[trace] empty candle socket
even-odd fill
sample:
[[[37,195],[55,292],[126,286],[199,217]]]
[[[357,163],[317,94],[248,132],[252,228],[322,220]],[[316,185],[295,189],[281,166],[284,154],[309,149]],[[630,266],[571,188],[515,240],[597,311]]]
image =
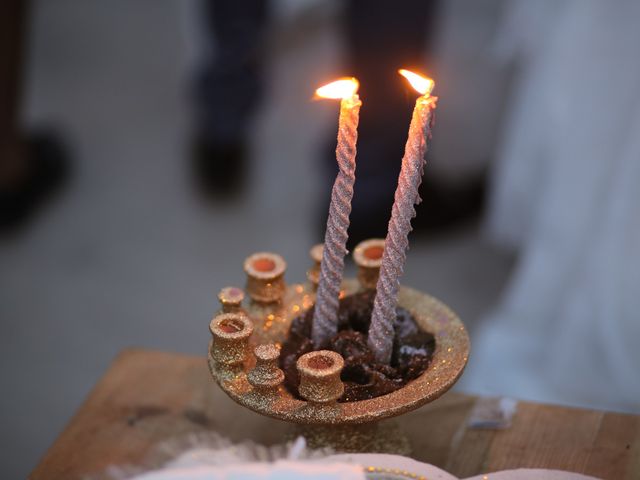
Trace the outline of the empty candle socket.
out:
[[[244,300],[244,294],[243,290],[237,287],[228,286],[230,287],[225,287],[219,292],[218,297],[220,303],[222,308],[222,313],[232,313],[239,312],[241,308],[242,301]]]
[[[320,350],[307,353],[301,356],[297,361],[296,366],[300,377],[299,392],[300,396],[309,401],[315,403],[326,403],[333,402],[340,398],[344,392],[344,386],[340,378],[341,372],[344,366],[344,360],[342,356],[335,352],[327,350]]]
[[[245,314],[241,313],[223,313],[213,318],[210,324],[210,330],[213,336],[211,352],[212,356],[217,362],[228,365],[235,365],[243,363],[246,358],[247,354],[249,339],[253,331],[253,324]]]
[[[247,378],[248,382],[258,391],[263,392],[275,391],[280,384],[285,380],[284,372],[278,366],[278,362],[280,355],[280,349],[274,344],[264,344],[256,347],[254,351],[256,359],[256,367],[248,373]]]
[[[307,277],[314,289],[317,289],[318,283],[319,283],[320,271],[323,253],[323,244],[321,243],[315,245],[311,248],[309,253],[311,258],[313,262],[313,266],[307,271]]]
[[[286,269],[286,262],[281,256],[273,253],[265,252],[259,252],[247,257],[244,263],[244,269],[247,275],[247,281],[246,290],[250,297],[255,301],[263,303],[277,302],[283,297],[286,287],[284,276]]]
[[[366,289],[375,289],[377,284],[384,250],[384,239],[369,239],[359,243],[354,250],[353,257],[358,268],[357,277],[362,287]]]

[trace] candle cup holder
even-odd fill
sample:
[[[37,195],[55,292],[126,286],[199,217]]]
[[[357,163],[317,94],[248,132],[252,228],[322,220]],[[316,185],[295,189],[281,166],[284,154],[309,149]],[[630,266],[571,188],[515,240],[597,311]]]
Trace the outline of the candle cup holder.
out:
[[[253,254],[245,259],[244,265],[244,269],[247,275],[247,283],[246,290],[252,300],[261,303],[271,303],[280,301],[286,290],[286,285],[284,280],[284,276],[286,269],[286,263],[281,256],[273,253],[265,252],[259,252]]]
[[[219,364],[227,366],[233,366],[242,364],[245,360],[247,356],[247,349],[249,345],[249,339],[253,331],[253,325],[247,316],[242,313],[223,313],[215,317],[210,323],[210,331],[213,337],[212,343],[210,349],[210,354],[213,360]]]
[[[247,375],[248,381],[259,394],[272,394],[277,393],[277,389],[283,382],[285,377],[283,372],[278,365],[278,360],[280,356],[280,351],[278,346],[274,344],[263,344],[258,346],[254,349],[254,353],[256,360],[256,365]]]
[[[243,290],[237,287],[228,286],[230,287],[225,287],[219,292],[218,297],[221,307],[223,313],[235,313],[241,311],[241,305],[243,301],[245,296]]]
[[[310,249],[309,254],[313,262],[313,266],[307,271],[307,278],[312,285],[315,291],[317,288],[319,281],[321,264],[323,253],[324,244],[316,244]]]
[[[344,360],[342,356],[335,352],[327,350],[320,350],[307,353],[301,356],[297,361],[296,365],[300,379],[299,392],[300,396],[309,402],[320,404],[328,404],[336,401],[344,394],[344,386],[340,378],[340,374],[344,366]]]
[[[447,306],[431,296],[401,285],[397,304],[410,312],[419,328],[435,336],[435,349],[429,366],[421,375],[394,392],[366,400],[346,402],[335,402],[340,387],[339,374],[334,371],[341,363],[341,355],[330,351],[329,359],[335,362],[320,369],[316,368],[330,362],[311,362],[303,355],[297,360],[303,382],[318,378],[318,370],[330,373],[333,394],[324,394],[316,397],[303,386],[298,393],[309,400],[300,399],[281,384],[269,389],[256,384],[255,376],[261,362],[272,361],[270,369],[276,368],[274,359],[266,360],[260,351],[257,355],[246,354],[243,360],[231,366],[219,361],[221,355],[217,350],[220,343],[213,328],[214,339],[210,346],[208,365],[213,378],[225,392],[237,403],[258,413],[298,425],[296,432],[304,435],[313,447],[332,446],[336,451],[357,452],[368,451],[409,454],[409,442],[394,424],[380,421],[409,412],[436,399],[452,387],[463,372],[469,353],[469,339],[463,323]],[[311,283],[287,285],[278,303],[265,304],[251,302],[243,308],[253,326],[253,334],[247,339],[251,351],[263,344],[281,345],[287,340],[290,325],[293,319],[301,315],[313,305],[316,291]],[[343,296],[350,296],[368,287],[353,279],[345,279],[342,285]],[[311,352],[311,358],[324,357],[326,352]],[[228,373],[233,366],[233,374]]]
[[[359,243],[354,250],[353,257],[358,268],[357,275],[358,280],[364,289],[376,289],[378,279],[381,266],[385,240],[383,239],[368,239]]]

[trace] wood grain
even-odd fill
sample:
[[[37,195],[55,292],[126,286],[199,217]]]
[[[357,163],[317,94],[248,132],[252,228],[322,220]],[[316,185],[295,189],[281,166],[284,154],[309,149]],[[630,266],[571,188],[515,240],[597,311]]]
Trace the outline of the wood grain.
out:
[[[77,479],[102,472],[110,465],[145,465],[156,446],[169,439],[177,439],[192,433],[214,430],[236,441],[250,438],[266,444],[285,441],[291,428],[283,422],[263,417],[236,405],[211,381],[204,358],[144,350],[127,350],[122,352],[30,476],[32,480]],[[520,467],[561,469],[587,474],[602,478],[636,480],[640,478],[640,417],[634,416],[520,402],[510,428],[502,431],[469,429],[465,426],[476,397],[450,392],[436,402],[397,419],[411,440],[415,459],[433,464],[461,477]]]

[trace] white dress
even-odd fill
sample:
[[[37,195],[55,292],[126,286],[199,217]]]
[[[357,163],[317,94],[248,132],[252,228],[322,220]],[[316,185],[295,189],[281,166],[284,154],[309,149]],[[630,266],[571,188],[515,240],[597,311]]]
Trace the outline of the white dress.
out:
[[[508,42],[528,48],[520,82],[506,126],[494,178],[487,232],[494,240],[520,249],[520,260],[498,309],[483,322],[477,337],[472,340],[472,356],[460,387],[476,393],[509,395],[532,400],[640,412],[640,1],[567,0],[563,1],[524,1],[514,8]]]

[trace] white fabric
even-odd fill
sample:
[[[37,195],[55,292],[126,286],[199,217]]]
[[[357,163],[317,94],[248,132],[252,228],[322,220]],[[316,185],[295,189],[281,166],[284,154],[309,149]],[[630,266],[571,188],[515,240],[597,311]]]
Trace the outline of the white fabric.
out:
[[[521,84],[508,121],[494,181],[494,188],[487,230],[495,240],[521,249],[521,258],[499,309],[484,322],[478,337],[474,339],[472,356],[461,386],[470,391],[640,413],[640,220],[640,3],[634,0],[602,1],[570,0],[524,1],[516,6],[509,32],[501,40],[525,45],[526,57],[522,70]],[[536,22],[527,22],[527,13],[536,10]]]
[[[187,452],[160,470],[155,470],[135,477],[130,480],[293,480],[297,479],[312,480],[365,480],[367,471],[374,478],[408,478],[404,473],[396,475],[390,472],[398,471],[410,473],[416,478],[427,478],[431,480],[458,480],[454,476],[434,466],[397,455],[377,454],[349,454],[335,455],[322,459],[299,461],[282,460],[274,463],[248,463],[229,465],[218,465],[218,452],[208,449],[199,449],[198,453],[194,455],[192,451]],[[562,471],[538,469],[517,469],[469,478],[468,480],[498,479],[503,480],[598,480],[593,477]]]
[[[177,467],[178,468],[167,467],[135,477],[133,480],[295,480],[299,479],[312,480],[324,480],[328,479],[343,480],[364,480],[365,476],[361,467],[344,463],[328,464],[315,464],[287,461],[280,461],[273,463],[256,463],[220,466],[197,465]]]
[[[596,477],[587,476],[580,474],[564,471],[540,469],[515,469],[513,470],[503,471],[489,474],[491,475],[480,475],[468,478],[465,480],[597,480]]]

